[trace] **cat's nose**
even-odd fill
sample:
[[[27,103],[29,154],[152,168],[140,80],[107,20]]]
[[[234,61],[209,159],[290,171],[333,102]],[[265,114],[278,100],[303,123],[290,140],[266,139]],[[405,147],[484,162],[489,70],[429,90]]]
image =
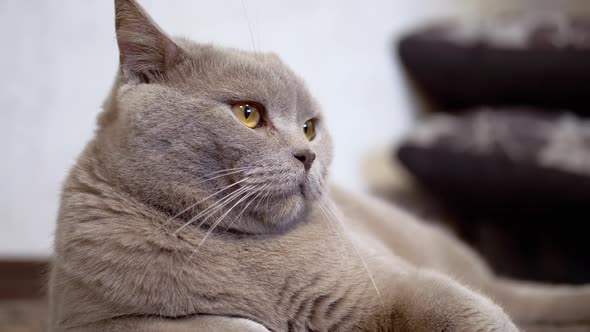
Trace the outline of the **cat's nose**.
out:
[[[311,151],[312,150],[307,149],[306,150],[302,150],[297,152],[294,154],[295,158],[299,160],[303,165],[306,171],[307,171],[311,168],[312,164],[316,157],[316,154]]]

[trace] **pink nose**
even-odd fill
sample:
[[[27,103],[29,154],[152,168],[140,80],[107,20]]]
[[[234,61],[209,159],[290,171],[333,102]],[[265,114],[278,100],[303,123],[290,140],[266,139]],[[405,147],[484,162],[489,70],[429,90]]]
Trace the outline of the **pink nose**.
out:
[[[306,171],[307,171],[311,168],[312,164],[316,157],[316,154],[311,151],[308,149],[297,152],[293,156],[300,161],[303,165]]]

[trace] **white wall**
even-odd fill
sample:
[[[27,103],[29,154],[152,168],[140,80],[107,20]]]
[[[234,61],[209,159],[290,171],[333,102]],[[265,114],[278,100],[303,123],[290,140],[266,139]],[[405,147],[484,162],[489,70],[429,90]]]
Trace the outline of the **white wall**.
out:
[[[50,250],[61,182],[79,152],[92,134],[95,119],[115,73],[118,59],[114,33],[112,0],[61,0],[43,1],[1,0],[0,5],[0,37],[2,41],[0,94],[0,256],[46,256]],[[245,8],[240,0],[146,0],[141,2],[169,34],[188,36],[195,40],[251,50],[253,45],[248,26],[252,29],[256,49],[275,51],[306,80],[327,114],[336,144],[336,157],[333,170],[333,179],[349,188],[359,190],[362,186],[358,170],[360,162],[369,149],[389,145],[407,130],[411,121],[410,102],[392,52],[392,37],[425,17],[461,11],[462,6],[486,2],[459,0],[374,0],[370,1],[352,0],[244,0]]]

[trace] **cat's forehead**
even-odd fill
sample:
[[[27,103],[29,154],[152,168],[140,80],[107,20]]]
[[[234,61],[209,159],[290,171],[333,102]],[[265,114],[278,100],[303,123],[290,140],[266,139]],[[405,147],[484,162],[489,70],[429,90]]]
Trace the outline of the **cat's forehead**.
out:
[[[199,89],[205,89],[213,93],[218,93],[229,99],[255,101],[277,110],[296,111],[307,116],[318,116],[319,108],[307,89],[303,81],[274,53],[249,52],[235,49],[196,44],[182,39],[179,44],[188,52],[194,64],[191,69],[192,84],[197,85]]]

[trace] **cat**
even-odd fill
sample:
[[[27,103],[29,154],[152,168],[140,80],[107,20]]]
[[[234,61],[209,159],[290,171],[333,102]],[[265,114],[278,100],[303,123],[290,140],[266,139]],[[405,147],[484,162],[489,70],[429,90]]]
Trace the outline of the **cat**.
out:
[[[529,284],[497,278],[476,254],[442,230],[427,225],[399,209],[374,198],[348,193],[327,181],[333,146],[321,111],[303,83],[274,53],[253,53],[169,38],[134,0],[115,0],[117,40],[120,54],[120,70],[102,111],[94,139],[88,144],[64,184],[57,225],[50,283],[50,331],[414,331],[419,332],[552,330],[587,331],[590,326],[590,288]]]

